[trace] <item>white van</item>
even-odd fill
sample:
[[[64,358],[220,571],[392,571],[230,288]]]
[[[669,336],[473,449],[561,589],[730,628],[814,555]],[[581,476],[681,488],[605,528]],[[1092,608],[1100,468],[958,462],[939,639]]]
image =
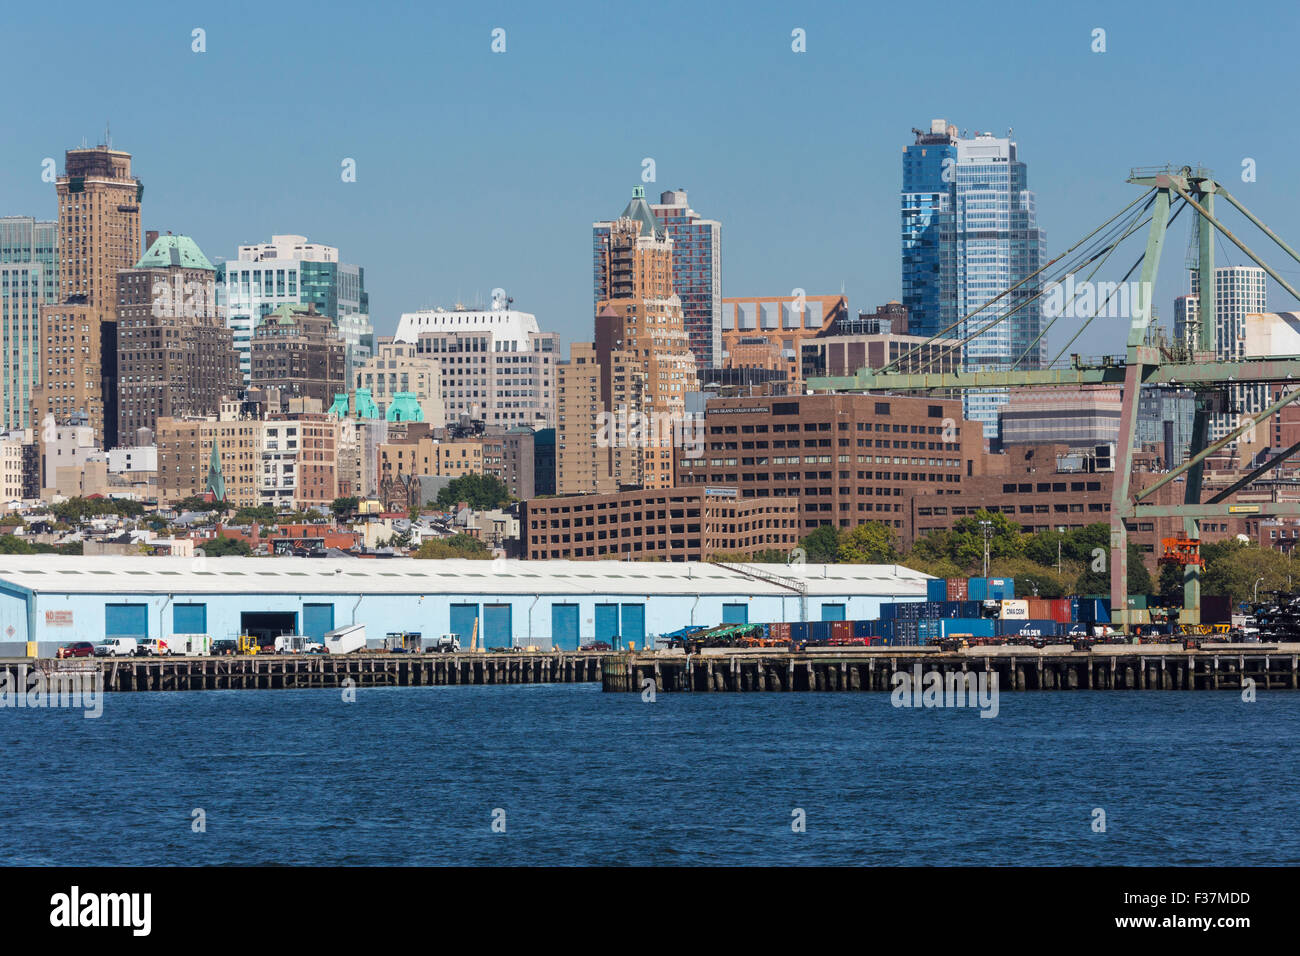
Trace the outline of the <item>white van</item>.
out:
[[[94,646],[94,656],[124,657],[137,655],[139,647],[137,639],[129,637],[113,637],[98,643]]]

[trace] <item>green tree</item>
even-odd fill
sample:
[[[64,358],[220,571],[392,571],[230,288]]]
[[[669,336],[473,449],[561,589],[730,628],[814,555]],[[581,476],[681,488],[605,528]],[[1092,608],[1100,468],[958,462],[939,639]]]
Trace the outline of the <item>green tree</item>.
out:
[[[868,521],[854,527],[841,537],[837,558],[840,563],[867,564],[893,563],[899,556],[894,530],[880,521]]]
[[[1075,585],[1074,592],[1080,595],[1110,595],[1110,550],[1106,548],[1104,561],[1100,563],[1100,570],[1094,569],[1094,561],[1090,559],[1085,569],[1080,575]],[[1150,575],[1143,561],[1143,553],[1135,542],[1130,541],[1128,545],[1127,560],[1127,594],[1132,595],[1146,595],[1152,592],[1152,584]]]
[[[1045,598],[1057,598],[1071,595],[1073,586],[1073,576],[1058,575],[1054,566],[1048,567],[1026,558],[1002,559],[990,563],[990,575],[996,577],[1011,577],[1014,581],[1015,592],[1018,597],[1035,596]]]
[[[204,541],[199,545],[205,556],[217,557],[224,556],[252,556],[252,550],[248,542],[242,539],[222,536]]]
[[[958,566],[982,569],[984,550],[984,523],[988,522],[989,532],[988,540],[990,560],[1017,558],[1023,556],[1025,536],[1018,525],[999,511],[980,509],[975,515],[962,518],[955,522],[950,539],[950,557]]]
[[[336,521],[342,521],[350,517],[356,513],[359,507],[359,498],[355,496],[344,496],[334,499],[330,506],[330,509]]]
[[[231,518],[233,523],[249,523],[256,521],[262,524],[271,524],[276,522],[277,516],[274,506],[270,505],[240,507]]]
[[[437,493],[436,506],[445,511],[450,510],[463,500],[472,510],[481,511],[502,507],[511,500],[508,487],[501,479],[494,475],[473,473],[454,479]]]
[[[834,525],[826,524],[820,526],[799,542],[805,553],[805,560],[809,563],[834,563],[839,559],[840,537],[839,531]]]
[[[411,556],[420,559],[446,559],[450,558],[488,560],[492,559],[492,553],[481,540],[465,534],[456,534],[444,539],[426,539]]]

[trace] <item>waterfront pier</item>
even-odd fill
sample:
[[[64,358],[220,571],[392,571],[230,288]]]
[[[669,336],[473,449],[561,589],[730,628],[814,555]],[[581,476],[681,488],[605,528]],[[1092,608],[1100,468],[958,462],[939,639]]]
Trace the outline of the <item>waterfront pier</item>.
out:
[[[1300,689],[1300,644],[1226,646],[1187,650],[1171,645],[1104,645],[1085,652],[1066,648],[1005,647],[946,652],[927,647],[893,648],[867,652],[860,648],[838,652],[735,651],[690,655],[624,654],[608,656],[601,673],[604,691],[640,692],[652,685],[658,692],[893,691],[895,673],[936,672],[945,676],[964,672],[976,679],[981,672],[996,673],[1000,691],[1064,690],[1241,690],[1253,679],[1256,690]]]
[[[468,653],[448,654],[394,654],[390,653],[327,655],[313,654],[197,657],[101,658],[68,660],[16,658],[0,659],[0,674],[8,673],[8,687],[21,688],[30,685],[33,671],[48,677],[61,674],[100,674],[104,691],[122,692],[365,687],[591,683],[601,681],[604,654],[576,652],[558,653]]]

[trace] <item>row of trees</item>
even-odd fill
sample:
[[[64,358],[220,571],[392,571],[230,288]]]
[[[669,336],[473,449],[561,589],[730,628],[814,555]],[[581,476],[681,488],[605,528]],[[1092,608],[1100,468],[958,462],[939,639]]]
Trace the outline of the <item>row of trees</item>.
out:
[[[982,573],[987,522],[989,576],[1015,578],[1018,594],[1058,597],[1074,594],[1109,594],[1110,531],[1104,523],[1069,530],[1027,533],[1002,513],[982,510],[957,521],[951,530],[936,530],[918,538],[909,550],[902,547],[893,528],[880,522],[867,522],[845,530],[824,524],[799,541],[803,561],[810,563],[895,563],[939,577],[965,577]],[[1137,545],[1130,544],[1128,567],[1129,594],[1146,594],[1152,591],[1152,582]],[[749,560],[771,563],[787,563],[792,557],[778,551],[767,551]],[[746,560],[737,554],[715,555],[718,560]],[[1209,586],[1218,586],[1216,578]]]

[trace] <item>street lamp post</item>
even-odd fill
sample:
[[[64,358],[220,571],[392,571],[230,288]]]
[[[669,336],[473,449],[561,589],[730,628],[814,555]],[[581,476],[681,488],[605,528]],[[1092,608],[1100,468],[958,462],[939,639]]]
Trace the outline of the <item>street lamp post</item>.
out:
[[[991,522],[987,520],[980,521],[983,539],[983,576],[987,578],[988,574],[990,538],[992,533],[991,528]]]
[[[1258,591],[1259,583],[1265,578],[1261,577],[1257,578],[1254,585],[1254,599],[1255,603],[1258,603]]]

